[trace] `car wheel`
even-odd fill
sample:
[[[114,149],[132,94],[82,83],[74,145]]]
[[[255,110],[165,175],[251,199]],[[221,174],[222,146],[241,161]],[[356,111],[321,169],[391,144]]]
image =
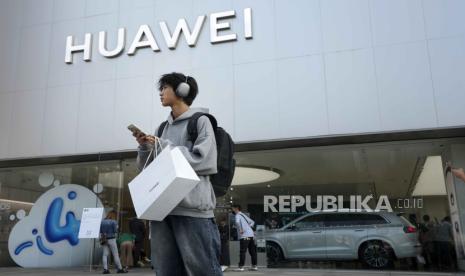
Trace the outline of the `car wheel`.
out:
[[[393,256],[391,248],[387,246],[383,242],[379,241],[371,241],[366,243],[361,247],[360,252],[360,258],[365,264],[371,268],[382,269],[388,268],[392,266],[393,262]]]
[[[283,255],[280,246],[274,243],[271,243],[267,242],[266,245],[267,261],[268,265],[269,265],[273,266],[279,264],[283,259]]]

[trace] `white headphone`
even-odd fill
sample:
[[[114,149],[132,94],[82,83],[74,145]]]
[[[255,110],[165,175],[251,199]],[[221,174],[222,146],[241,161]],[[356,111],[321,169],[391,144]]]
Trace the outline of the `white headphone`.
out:
[[[189,76],[186,75],[186,79],[185,81],[180,83],[176,89],[175,91],[177,96],[183,98],[187,97],[190,91],[190,86],[187,81]]]

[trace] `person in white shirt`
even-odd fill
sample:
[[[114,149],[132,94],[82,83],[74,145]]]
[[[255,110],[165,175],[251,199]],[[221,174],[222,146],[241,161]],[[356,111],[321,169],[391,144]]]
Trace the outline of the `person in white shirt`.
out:
[[[241,212],[241,206],[237,204],[232,206],[232,211],[235,215],[235,221],[237,229],[240,242],[240,256],[239,267],[236,271],[244,271],[245,255],[247,248],[251,257],[252,265],[251,270],[258,270],[257,265],[257,252],[255,240],[254,238],[255,234],[253,229],[255,222],[245,214]]]

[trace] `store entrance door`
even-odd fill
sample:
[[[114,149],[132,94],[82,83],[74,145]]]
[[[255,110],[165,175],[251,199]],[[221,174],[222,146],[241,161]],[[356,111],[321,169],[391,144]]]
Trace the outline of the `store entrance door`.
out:
[[[464,185],[463,181],[454,177],[452,171],[451,163],[447,161],[445,169],[445,181],[450,211],[450,220],[454,241],[454,248],[449,250],[453,252],[455,249],[455,253],[457,261],[457,265],[459,270],[465,270],[464,264],[465,256],[465,249],[462,224],[460,214],[459,201],[457,197],[457,189],[456,185]],[[449,256],[448,252],[441,252],[446,254],[446,259],[448,255]],[[439,249],[441,251],[445,251],[440,248]],[[443,223],[448,223],[446,222],[440,222]]]

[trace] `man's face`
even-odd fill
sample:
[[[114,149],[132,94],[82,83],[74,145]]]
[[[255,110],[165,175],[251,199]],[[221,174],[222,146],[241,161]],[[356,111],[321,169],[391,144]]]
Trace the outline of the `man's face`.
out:
[[[238,208],[236,208],[232,207],[231,209],[233,213],[236,213],[234,214],[238,213]]]
[[[179,101],[182,101],[182,99],[177,96],[176,95],[174,89],[169,85],[163,85],[162,88],[159,93],[162,106],[172,106]]]

